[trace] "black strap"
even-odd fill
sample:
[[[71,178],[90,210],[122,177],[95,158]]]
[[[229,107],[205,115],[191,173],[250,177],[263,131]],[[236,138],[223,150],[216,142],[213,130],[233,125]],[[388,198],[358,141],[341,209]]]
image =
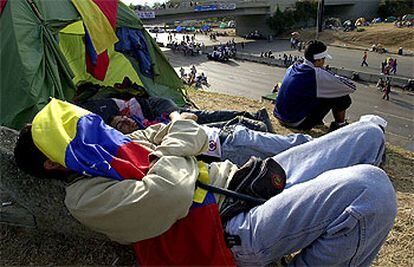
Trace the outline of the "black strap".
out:
[[[210,185],[208,185],[197,180],[196,185],[199,187],[205,190],[207,190],[211,192],[219,194],[236,199],[242,200],[256,205],[260,205],[266,202],[266,200],[265,199],[257,198],[244,194],[240,193],[230,190],[217,187]]]
[[[241,238],[237,235],[231,235],[225,232],[224,234],[224,238],[227,246],[229,247],[227,248],[232,248],[234,246],[240,246],[241,244]]]

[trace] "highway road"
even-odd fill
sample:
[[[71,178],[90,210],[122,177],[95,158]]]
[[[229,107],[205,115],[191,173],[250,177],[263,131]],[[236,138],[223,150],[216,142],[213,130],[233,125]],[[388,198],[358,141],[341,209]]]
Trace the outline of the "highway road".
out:
[[[399,76],[409,78],[414,78],[414,57],[410,56],[401,56],[393,54],[380,54],[372,52],[368,52],[368,67],[361,67],[361,64],[363,55],[363,51],[331,46],[328,48],[329,54],[334,58],[331,60],[327,60],[327,64],[338,67],[343,67],[346,69],[350,69],[363,72],[378,74],[381,72],[381,63],[388,57],[397,58],[397,69],[396,76]],[[261,52],[265,52],[271,50],[274,55],[277,56],[284,53],[288,54],[292,54],[292,56],[303,56],[303,51],[301,52],[291,49],[288,41],[283,40],[273,41],[274,42],[260,41],[247,44],[243,52],[259,55]]]
[[[211,85],[207,90],[247,97],[253,99],[260,100],[262,95],[268,94],[271,90],[276,82],[282,80],[286,69],[249,62],[233,61],[226,64],[211,61],[207,61],[206,56],[190,57],[192,56],[185,57],[180,53],[175,53],[171,51],[165,51],[166,55],[177,72],[182,65],[188,73],[191,66],[195,65],[198,71],[206,74]],[[348,113],[348,117],[350,121],[357,121],[362,114],[376,114],[385,118],[389,123],[387,131],[387,140],[391,143],[402,147],[414,152],[414,140],[413,136],[414,128],[414,94],[395,89],[390,95],[390,101],[381,100],[381,93],[372,85],[363,84],[359,83],[357,91],[352,96],[353,104]],[[331,122],[332,118],[326,118],[325,123]]]
[[[341,68],[350,69],[357,71],[361,71],[370,73],[379,74],[381,70],[381,63],[388,57],[397,58],[397,71],[396,76],[414,79],[414,57],[410,56],[401,56],[393,54],[381,54],[370,52],[368,52],[368,67],[361,67],[363,51],[330,46],[329,48],[329,52],[334,59],[327,61],[329,65]],[[218,37],[217,41],[210,41],[207,35],[196,34],[196,42],[203,42],[207,46],[216,45],[234,39],[238,42],[245,41],[246,45],[244,50],[241,50],[240,44],[237,46],[238,50],[244,53],[249,53],[258,55],[262,52],[266,52],[271,50],[276,57],[280,54],[283,55],[283,53],[290,54],[293,56],[303,56],[303,52],[291,49],[288,40],[276,40],[271,42],[260,40],[262,41],[256,41],[250,40],[246,42],[243,38],[237,37]],[[168,40],[168,34],[165,33],[161,34],[151,34],[153,37],[157,36],[158,41],[167,44]],[[177,34],[174,41],[182,41],[182,34]]]

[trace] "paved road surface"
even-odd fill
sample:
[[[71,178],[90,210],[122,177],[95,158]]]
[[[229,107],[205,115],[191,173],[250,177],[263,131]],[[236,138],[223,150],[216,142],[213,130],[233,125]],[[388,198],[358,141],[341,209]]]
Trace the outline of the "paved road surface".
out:
[[[414,78],[414,57],[383,54],[368,52],[368,59],[369,67],[361,67],[360,65],[362,61],[363,51],[346,49],[337,47],[329,47],[329,53],[334,57],[327,64],[338,67],[377,74],[380,73],[381,65],[385,58],[390,56],[397,59],[397,76],[412,78]],[[248,41],[244,50],[241,50],[240,46],[238,46],[239,51],[260,55],[260,53],[270,50],[277,56],[284,53],[299,56],[303,56],[303,53],[296,50],[290,49],[290,45],[288,41],[284,40],[279,40],[271,42],[263,41],[253,41]],[[196,37],[196,42],[203,42],[207,46],[226,42],[233,39],[233,37],[218,37],[218,41],[213,42],[209,40],[208,36],[197,34]],[[157,41],[167,44],[168,40],[168,34],[164,33],[157,35]],[[182,41],[183,34],[176,34],[175,41]],[[243,38],[237,37],[235,37],[236,43],[245,40]],[[150,35],[155,37],[155,33]]]
[[[259,100],[262,95],[269,93],[276,81],[282,81],[285,71],[285,69],[249,62],[233,61],[227,64],[220,63],[211,61],[207,61],[205,56],[193,57],[185,57],[180,54],[169,51],[165,51],[166,54],[176,71],[182,66],[189,72],[189,68],[194,64],[199,72],[205,72],[211,85],[208,90],[246,97]],[[389,126],[387,130],[387,138],[391,143],[405,148],[414,151],[414,140],[413,136],[414,126],[414,95],[396,90],[390,94],[391,99],[388,102],[381,99],[381,93],[372,85],[368,86],[363,84],[358,84],[358,90],[353,95],[353,104],[347,115],[351,121],[356,121],[362,114],[375,114],[380,115],[388,120]],[[326,118],[324,122],[329,122],[332,118]]]
[[[414,78],[414,57],[385,54],[381,54],[370,52],[368,52],[368,67],[361,67],[363,51],[357,50],[353,50],[337,47],[329,47],[329,52],[333,58],[332,60],[328,60],[327,64],[338,67],[343,67],[346,69],[351,69],[357,71],[361,71],[370,73],[379,74],[381,70],[381,63],[388,57],[397,58],[397,74],[395,75],[408,78]],[[260,53],[270,50],[277,56],[284,53],[288,54],[292,54],[292,56],[303,56],[303,53],[296,50],[290,49],[290,45],[288,41],[276,41],[272,42],[262,41],[257,41],[259,42],[247,44],[244,52],[260,55]]]

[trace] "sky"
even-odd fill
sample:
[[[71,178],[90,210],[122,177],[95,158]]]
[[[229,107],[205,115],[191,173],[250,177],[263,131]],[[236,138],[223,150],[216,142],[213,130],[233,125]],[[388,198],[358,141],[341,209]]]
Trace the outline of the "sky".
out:
[[[148,3],[149,6],[151,6],[155,3],[157,2],[159,3],[166,2],[166,0],[120,0],[123,2],[128,5],[132,3],[132,4],[137,5],[145,5],[143,4]]]

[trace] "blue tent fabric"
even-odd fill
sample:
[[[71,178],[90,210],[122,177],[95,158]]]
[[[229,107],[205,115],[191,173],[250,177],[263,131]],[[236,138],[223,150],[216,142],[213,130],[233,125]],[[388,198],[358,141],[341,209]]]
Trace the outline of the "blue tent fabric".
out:
[[[94,65],[96,65],[98,56],[93,46],[93,44],[90,36],[88,31],[87,31],[86,27],[84,27],[85,31],[85,41],[86,51],[89,55],[92,63]]]
[[[115,50],[122,53],[127,54],[131,56],[138,61],[140,68],[141,72],[147,77],[154,78],[154,73],[152,61],[145,38],[141,30],[133,29],[125,27],[120,27],[122,28],[118,28],[116,34],[119,40],[119,42],[115,44]]]
[[[211,28],[210,27],[209,25],[206,25],[202,26],[201,30],[203,31],[207,31]]]
[[[177,32],[180,32],[184,29],[180,26],[178,26],[176,29]]]

